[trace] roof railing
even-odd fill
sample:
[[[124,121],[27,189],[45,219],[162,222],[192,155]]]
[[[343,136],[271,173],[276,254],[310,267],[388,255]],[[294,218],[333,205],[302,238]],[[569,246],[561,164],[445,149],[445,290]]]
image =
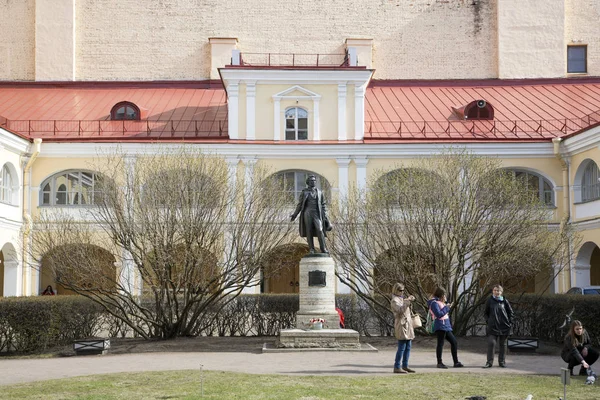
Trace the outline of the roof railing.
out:
[[[350,67],[348,51],[344,53],[334,54],[321,54],[291,53],[240,53],[240,66],[258,66],[281,67]]]
[[[417,136],[421,138],[455,138],[459,136],[477,138],[495,138],[502,139],[508,137],[513,138],[534,139],[561,136],[581,130],[596,124],[600,123],[600,110],[578,118],[549,119],[541,120],[458,120],[436,121],[365,121],[365,136],[374,139],[409,139]]]
[[[159,139],[168,138],[228,138],[228,123],[227,118],[210,120],[84,120],[12,120],[4,119],[0,120],[0,125],[6,128],[33,138],[42,137],[60,137],[85,138],[98,137],[102,138],[119,137],[155,138]]]

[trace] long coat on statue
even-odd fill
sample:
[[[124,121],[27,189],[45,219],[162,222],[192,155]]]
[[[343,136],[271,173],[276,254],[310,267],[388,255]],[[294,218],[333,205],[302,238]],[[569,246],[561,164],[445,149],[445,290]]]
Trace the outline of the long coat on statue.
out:
[[[300,195],[298,203],[295,210],[293,214],[294,218],[300,213],[299,228],[299,232],[301,237],[307,237],[307,234],[305,226],[305,215],[304,211],[306,202],[312,190],[309,188],[305,188]],[[325,236],[327,231],[333,230],[326,215],[326,203],[324,195],[320,189],[316,188],[317,196],[317,201],[318,207],[319,217],[322,223],[323,232]]]

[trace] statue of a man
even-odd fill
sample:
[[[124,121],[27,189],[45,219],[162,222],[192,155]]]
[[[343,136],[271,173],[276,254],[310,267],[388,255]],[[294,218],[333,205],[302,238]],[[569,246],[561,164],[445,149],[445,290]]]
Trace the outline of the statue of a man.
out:
[[[325,197],[322,191],[315,187],[317,178],[313,175],[309,175],[306,181],[307,188],[303,189],[294,213],[289,216],[293,222],[300,213],[299,229],[301,238],[306,236],[309,248],[309,253],[315,253],[313,237],[318,237],[321,253],[328,253],[325,242],[326,232],[332,230],[331,224],[330,224],[326,214],[326,204]]]

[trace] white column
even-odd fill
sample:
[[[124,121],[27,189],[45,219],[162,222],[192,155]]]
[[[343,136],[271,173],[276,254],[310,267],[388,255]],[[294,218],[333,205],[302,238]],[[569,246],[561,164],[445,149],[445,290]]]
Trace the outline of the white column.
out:
[[[251,81],[246,83],[246,140],[255,140],[256,102],[256,86],[255,81]]]
[[[280,120],[281,116],[280,105],[280,100],[282,100],[278,97],[274,97],[274,112],[273,119],[274,123],[273,128],[273,140],[276,141],[280,141],[281,139],[281,131]]]
[[[355,87],[355,131],[354,140],[363,140],[364,136],[364,120],[365,106],[364,104],[365,90],[364,86],[357,84]]]
[[[239,124],[238,126],[239,118],[239,81],[231,81],[227,88],[228,104],[228,131],[230,139],[239,139]]]
[[[346,82],[342,82],[338,84],[338,140],[343,141],[347,140],[346,125],[346,105],[347,89]]]
[[[239,162],[239,158],[236,156],[229,156],[224,158],[227,164],[228,172],[228,184],[234,189],[235,189],[237,181],[237,169]]]
[[[225,158],[228,170],[228,183],[230,192],[232,196],[235,196],[237,184],[237,170],[239,162],[239,158],[236,156],[230,156]],[[236,211],[235,202],[232,202],[228,211],[228,220],[233,220]]]
[[[319,141],[320,139],[320,113],[319,109],[320,103],[320,98],[313,98],[313,141]]]
[[[254,167],[257,161],[258,161],[257,158],[253,157],[241,157],[241,159],[245,167],[244,183],[244,187],[246,188],[250,187],[253,183],[253,179]]]
[[[355,157],[354,162],[356,166],[356,184],[359,191],[363,191],[367,185],[367,172],[366,168],[368,163],[368,158],[364,157]]]
[[[136,278],[135,267],[132,256],[130,252],[122,248],[121,261],[114,264],[118,269],[120,266],[119,282],[124,292],[134,295],[141,295],[143,287],[143,283],[140,276],[138,284],[136,286]]]
[[[350,162],[350,158],[335,158],[338,165],[338,181],[339,199],[341,200],[346,198],[348,194],[349,177],[348,168]]]
[[[18,286],[19,276],[19,271],[18,264],[17,260],[11,260],[5,259],[4,266],[4,283],[3,292],[5,297],[18,296],[20,287]]]
[[[245,192],[244,197],[246,202],[249,193],[249,189],[254,183],[254,168],[258,159],[254,157],[242,157],[241,159],[245,167],[244,178],[244,184]],[[245,287],[242,289],[242,293],[249,294],[256,293],[256,287],[251,285],[250,287]],[[233,241],[230,235],[226,235],[226,241],[229,240],[232,244]]]

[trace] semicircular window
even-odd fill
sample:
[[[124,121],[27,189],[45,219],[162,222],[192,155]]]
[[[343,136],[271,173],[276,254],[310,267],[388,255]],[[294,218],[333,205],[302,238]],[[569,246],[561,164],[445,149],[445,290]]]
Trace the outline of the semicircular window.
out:
[[[124,101],[125,102],[120,102],[113,106],[111,113],[111,120],[140,120],[140,111],[139,107],[134,104],[130,102]]]
[[[287,171],[279,172],[273,176],[280,184],[283,191],[289,194],[290,200],[294,202],[298,201],[299,196],[303,189],[307,187],[306,180],[310,175],[314,175],[316,178],[316,187],[320,189],[324,192],[327,199],[330,199],[330,184],[325,178],[313,172],[302,170],[289,170]]]
[[[600,198],[600,170],[597,165],[594,161],[590,161],[585,168],[581,182],[581,194],[583,202],[596,200]]]
[[[101,192],[100,188],[102,180],[100,175],[90,171],[72,170],[68,170],[54,175],[42,182],[41,187],[41,192],[40,205],[55,206],[83,206],[99,204],[101,197]]]
[[[538,174],[528,171],[513,169],[505,170],[514,177],[516,181],[521,182],[525,187],[534,197],[539,198],[540,202],[548,206],[554,206],[554,193],[553,186],[549,180]]]

